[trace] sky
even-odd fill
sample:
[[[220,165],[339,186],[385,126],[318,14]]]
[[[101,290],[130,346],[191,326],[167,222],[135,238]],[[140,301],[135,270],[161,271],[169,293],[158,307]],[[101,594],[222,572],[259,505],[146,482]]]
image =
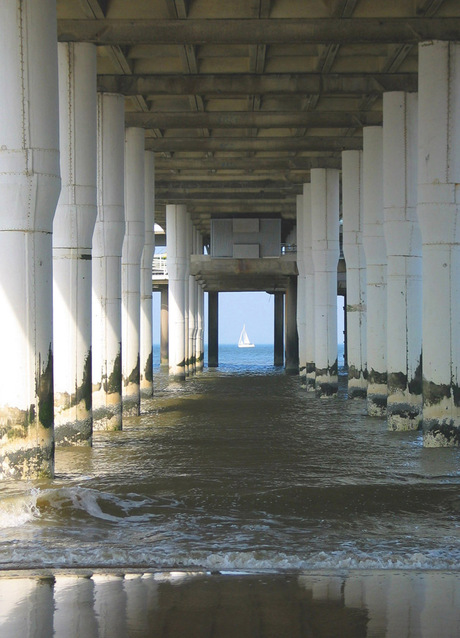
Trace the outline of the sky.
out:
[[[244,323],[251,342],[258,344],[273,344],[274,322],[274,296],[264,292],[240,292],[236,293],[219,293],[219,344],[230,344],[237,343]],[[154,292],[153,299],[154,343],[159,343],[160,337],[160,292]],[[343,297],[338,297],[338,343],[343,343]],[[205,317],[207,323],[207,294],[205,294]]]

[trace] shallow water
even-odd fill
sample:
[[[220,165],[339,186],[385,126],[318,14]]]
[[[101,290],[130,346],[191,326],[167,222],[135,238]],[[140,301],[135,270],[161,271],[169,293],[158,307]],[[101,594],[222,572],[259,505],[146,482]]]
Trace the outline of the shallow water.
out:
[[[231,346],[220,349],[220,368],[207,370],[183,383],[170,383],[166,374],[158,369],[155,378],[155,397],[143,405],[146,414],[126,421],[123,433],[95,433],[93,449],[58,449],[56,455],[56,478],[54,482],[8,483],[0,484],[0,569],[79,567],[202,568],[209,570],[270,570],[409,568],[460,570],[460,451],[453,449],[423,449],[420,433],[387,433],[385,420],[366,417],[364,401],[346,399],[346,378],[342,375],[339,397],[332,399],[317,399],[302,388],[298,377],[288,376],[270,365],[273,352],[260,346],[243,353]]]

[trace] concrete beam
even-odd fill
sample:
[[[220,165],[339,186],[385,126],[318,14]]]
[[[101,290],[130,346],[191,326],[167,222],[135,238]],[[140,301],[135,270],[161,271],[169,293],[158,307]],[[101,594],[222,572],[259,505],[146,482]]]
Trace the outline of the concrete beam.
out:
[[[287,137],[237,138],[233,137],[205,138],[164,138],[160,139],[146,138],[146,149],[158,152],[166,151],[173,152],[189,151],[198,152],[239,151],[327,151],[360,150],[362,146],[362,137],[355,137],[310,136],[301,138]]]
[[[158,20],[148,19],[140,21],[125,19],[82,20],[64,19],[58,22],[58,41],[85,41],[100,45],[167,44],[195,45],[212,44],[284,44],[288,41],[292,44],[326,44],[332,42],[340,44],[361,43],[408,43],[415,44],[425,40],[458,40],[460,31],[460,18],[405,18],[401,18],[277,19],[216,19]]]
[[[130,112],[126,113],[125,120],[128,127],[158,128],[162,129],[211,128],[223,129],[230,128],[291,128],[295,127],[342,128],[354,127],[359,128],[369,125],[382,125],[382,113],[378,111],[367,112],[351,111],[292,111],[286,112],[272,111],[268,112],[260,111],[225,111],[215,112]]]
[[[228,170],[249,171],[273,170],[284,171],[308,171],[312,168],[341,168],[341,156],[332,156],[329,151],[328,155],[312,157],[293,156],[289,157],[278,156],[274,157],[215,157],[165,158],[160,156],[156,157],[156,176],[166,170],[171,171],[175,170],[206,171]]]
[[[364,95],[379,95],[386,91],[402,90],[417,91],[417,73],[382,73],[362,74],[358,73],[330,74],[319,73],[291,74],[273,73],[275,74],[192,74],[188,75],[176,74],[138,74],[129,76],[104,74],[98,76],[98,91],[115,92],[128,96],[141,95],[157,96],[168,95],[193,95],[198,94],[221,97],[226,96],[239,97],[253,94],[266,95],[327,94]]]

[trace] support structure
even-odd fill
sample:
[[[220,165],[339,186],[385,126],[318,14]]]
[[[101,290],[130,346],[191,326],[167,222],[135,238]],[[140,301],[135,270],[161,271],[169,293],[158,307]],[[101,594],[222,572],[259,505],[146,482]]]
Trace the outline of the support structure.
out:
[[[297,327],[297,277],[290,276],[288,286],[285,295],[285,370],[287,374],[297,375],[299,371],[299,345]]]
[[[315,392],[316,376],[315,353],[315,278],[312,251],[312,229],[311,188],[311,183],[304,183],[303,188],[303,201],[304,211],[303,234],[304,238],[303,253],[305,280],[305,301],[306,309],[305,313],[306,331],[305,337],[306,359],[306,389],[311,392]]]
[[[283,366],[284,362],[284,293],[280,292],[275,292],[274,295],[274,366]]]
[[[169,372],[170,376],[178,380],[184,380],[186,375],[185,366],[186,349],[185,344],[185,293],[186,271],[186,205],[166,205],[167,259],[167,264],[169,280],[168,289],[168,347]]]
[[[384,230],[387,253],[387,363],[388,377],[387,422],[390,430],[412,430],[420,428],[422,416],[422,279],[421,235],[417,217],[417,93],[391,92],[383,95],[384,114],[383,137]]]
[[[168,317],[168,286],[161,286],[161,293],[160,324],[160,365],[168,365]]]
[[[304,211],[303,195],[297,195],[296,200],[296,224],[297,266],[298,270],[297,287],[297,320],[299,351],[299,372],[302,382],[306,382],[306,364],[307,360],[306,337],[307,326],[306,323],[306,284],[305,261],[304,255],[305,251]]]
[[[145,240],[144,185],[145,162],[144,139],[144,130],[139,128],[127,128],[125,135],[125,233],[122,251],[122,368],[123,388],[122,407],[124,416],[137,416],[140,412],[140,280],[141,258]]]
[[[346,330],[347,346],[348,381],[348,398],[366,398],[367,392],[366,337],[366,266],[363,241],[362,151],[342,151],[342,189],[343,223],[343,248],[346,264],[347,285],[346,308],[347,326]]]
[[[96,81],[96,46],[84,43],[58,43],[59,74],[59,102],[60,160],[62,185],[53,225],[53,281],[55,437],[56,445],[91,445],[92,434],[91,296],[92,292],[92,238],[97,212],[96,184],[97,180],[97,104]]]
[[[0,91],[8,99],[3,99],[0,111],[0,300],[2,329],[0,333],[0,478],[24,478],[53,477],[54,468],[52,306],[52,223],[60,188],[58,112],[58,70],[56,36],[56,2],[48,0],[38,3],[33,0],[6,0],[2,2],[0,30]]]
[[[315,355],[316,380],[315,384],[316,394],[321,397],[327,397],[335,395],[338,389],[337,309],[337,267],[339,256],[339,172],[335,169],[312,169],[311,174],[312,245],[312,250],[315,278]]]
[[[459,149],[460,129],[460,42],[430,41],[419,45],[418,202],[417,212],[422,233],[423,285],[423,421],[424,445],[430,447],[460,445],[460,236],[460,199],[459,195],[460,173]]]
[[[93,286],[92,309],[92,335],[93,427],[97,430],[122,430],[122,383],[121,360],[121,262],[122,248],[125,229],[124,212],[124,99],[122,95],[99,93],[98,98],[98,151],[97,178],[98,182],[97,195],[98,199],[97,216],[92,242],[92,278]]]
[[[140,337],[140,389],[141,397],[151,397],[153,393],[153,350],[152,285],[152,262],[155,249],[154,223],[155,199],[154,153],[150,151],[145,151],[144,195],[145,221],[145,237],[141,260],[141,288]]]
[[[218,292],[209,292],[208,295],[208,367],[218,367]]]
[[[384,233],[383,190],[383,152],[382,127],[364,127],[363,132],[363,209],[364,213],[363,242],[366,259],[367,293],[367,358],[368,376],[367,407],[369,416],[382,416],[386,414],[387,392],[387,366],[386,355],[387,341],[386,334],[387,312],[387,260]]]

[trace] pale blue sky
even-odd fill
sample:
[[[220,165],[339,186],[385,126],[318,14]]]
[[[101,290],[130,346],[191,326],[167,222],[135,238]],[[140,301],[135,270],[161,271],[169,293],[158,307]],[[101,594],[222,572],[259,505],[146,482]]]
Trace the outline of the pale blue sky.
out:
[[[242,292],[240,293],[219,293],[219,342],[223,344],[237,343],[239,335],[244,323],[251,341],[257,344],[273,344],[274,296],[263,292]],[[154,322],[154,343],[159,343],[160,293],[155,292],[153,296]],[[343,297],[338,297],[338,342],[343,342]],[[207,324],[207,297],[205,293],[205,316]]]

